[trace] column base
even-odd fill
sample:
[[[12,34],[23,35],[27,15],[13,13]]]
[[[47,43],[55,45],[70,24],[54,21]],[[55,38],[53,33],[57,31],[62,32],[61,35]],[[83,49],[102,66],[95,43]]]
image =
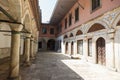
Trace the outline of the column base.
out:
[[[24,67],[28,67],[31,66],[31,62],[24,62],[23,65]]]
[[[29,58],[32,60],[33,60],[36,58],[34,57]]]
[[[7,80],[21,80],[21,76],[17,76],[19,77],[8,77]]]
[[[108,69],[112,71],[117,72],[117,69],[115,68],[109,67]]]
[[[71,55],[71,59],[82,59],[77,55]]]

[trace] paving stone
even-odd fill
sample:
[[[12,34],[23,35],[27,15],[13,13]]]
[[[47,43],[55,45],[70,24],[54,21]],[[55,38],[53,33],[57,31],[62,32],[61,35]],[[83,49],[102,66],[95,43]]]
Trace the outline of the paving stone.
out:
[[[20,71],[22,79],[23,80],[120,80],[120,73],[111,71],[107,69],[103,66],[98,65],[82,61],[83,60],[69,59],[71,58],[67,56],[59,53],[51,52],[39,52],[36,57],[36,61],[35,59],[33,63],[30,67],[21,67],[20,70],[22,71]],[[1,65],[0,68],[1,72],[0,70],[0,80],[6,80],[6,78],[8,74],[5,73],[8,73],[8,65],[6,68],[5,65]],[[5,67],[5,69],[2,68]]]

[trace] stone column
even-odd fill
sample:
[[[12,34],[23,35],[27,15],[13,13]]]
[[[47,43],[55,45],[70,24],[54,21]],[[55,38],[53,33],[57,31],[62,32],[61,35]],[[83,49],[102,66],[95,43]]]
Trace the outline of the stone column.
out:
[[[85,36],[83,40],[83,60],[87,61],[88,51],[88,47],[87,36]]]
[[[19,63],[20,53],[19,54],[20,50],[20,31],[22,30],[23,26],[19,24],[11,24],[11,26],[10,26],[12,31],[11,42],[11,52],[10,59],[11,57],[10,62],[10,70],[8,79],[11,80],[20,80],[19,75],[20,77],[19,72],[19,65],[20,61]]]
[[[26,35],[25,44],[25,55],[24,56],[25,60],[24,63],[25,61],[24,65],[29,66],[30,66],[30,42],[31,34],[27,33]]]
[[[30,55],[31,59],[35,59],[34,54],[33,48],[34,44],[34,38],[31,38],[30,43],[31,44],[30,47]]]
[[[61,50],[62,48],[62,53],[65,54],[65,41],[62,41],[61,45],[62,43]]]
[[[108,60],[107,62],[108,62],[108,65],[110,69],[111,69],[115,71],[116,69],[115,68],[114,34],[115,34],[115,31],[112,29],[110,31],[108,31],[108,36],[109,36],[110,40],[108,41],[108,43],[107,43],[107,54],[108,55],[106,60]],[[109,59],[109,60],[108,59]]]
[[[77,40],[75,40],[73,46],[73,51],[74,49],[73,54],[73,55],[77,55]]]
[[[69,42],[68,45],[68,54],[71,55],[71,42]]]

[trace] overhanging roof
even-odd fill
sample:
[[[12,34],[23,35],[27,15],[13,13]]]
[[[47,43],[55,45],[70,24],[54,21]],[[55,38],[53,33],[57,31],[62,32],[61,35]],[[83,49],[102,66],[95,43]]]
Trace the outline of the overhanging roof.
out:
[[[58,0],[58,1],[55,8],[50,21],[50,24],[56,24],[60,22],[58,21],[62,21],[61,20],[68,12],[77,1],[78,0]]]

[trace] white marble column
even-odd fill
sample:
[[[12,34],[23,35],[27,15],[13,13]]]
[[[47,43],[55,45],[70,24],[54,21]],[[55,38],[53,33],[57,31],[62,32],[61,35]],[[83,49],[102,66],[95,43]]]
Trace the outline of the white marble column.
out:
[[[25,46],[25,52],[24,59],[25,57],[24,65],[29,66],[30,66],[30,42],[31,34],[30,33],[26,33]]]
[[[68,45],[68,54],[71,55],[71,42],[69,42]]]
[[[10,26],[12,31],[11,42],[11,52],[10,59],[11,57],[10,62],[10,70],[8,79],[11,80],[20,80],[19,75],[20,77],[19,70],[19,65],[20,61],[19,63],[20,53],[20,31],[22,30],[23,26],[19,24],[11,24],[11,26]]]
[[[65,54],[65,42],[63,40],[61,44],[63,45],[61,45],[62,53]]]
[[[74,41],[73,48],[74,52],[73,50],[73,55],[77,55],[77,41]]]
[[[107,55],[106,53],[107,57],[106,60],[107,64],[106,62],[107,65],[110,69],[115,71],[116,70],[115,67],[115,57],[114,44],[114,30],[110,30],[108,33],[108,37],[109,35],[110,40],[108,40],[107,45],[107,51],[106,49]]]
[[[87,37],[85,36],[83,40],[83,60],[87,61],[88,51],[88,46]]]

